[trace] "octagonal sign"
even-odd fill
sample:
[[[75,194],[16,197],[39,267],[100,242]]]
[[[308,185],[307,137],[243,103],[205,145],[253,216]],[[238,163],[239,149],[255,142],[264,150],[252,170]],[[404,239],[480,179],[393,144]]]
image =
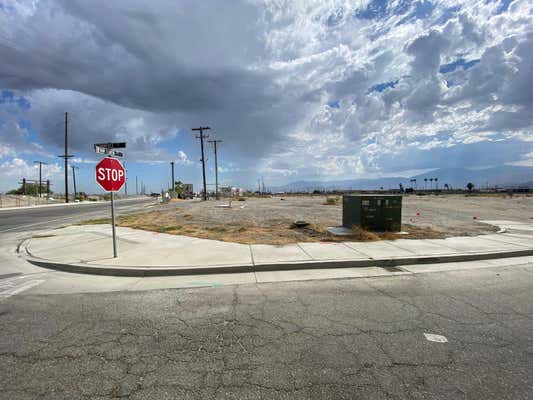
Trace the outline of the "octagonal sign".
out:
[[[126,179],[125,169],[118,159],[110,157],[106,157],[97,164],[95,171],[96,182],[107,192],[118,192],[124,184]]]

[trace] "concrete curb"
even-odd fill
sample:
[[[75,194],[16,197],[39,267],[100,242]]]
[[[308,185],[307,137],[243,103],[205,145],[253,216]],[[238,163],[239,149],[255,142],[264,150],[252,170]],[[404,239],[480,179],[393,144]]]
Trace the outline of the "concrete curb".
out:
[[[26,239],[19,246],[18,250],[28,262],[40,267],[67,272],[98,275],[144,277],[213,274],[240,273],[263,271],[310,269],[347,268],[364,267],[393,267],[420,264],[435,264],[457,262],[474,261],[527,256],[533,256],[533,249],[516,250],[510,251],[469,253],[432,256],[417,256],[382,258],[375,258],[360,260],[333,260],[305,261],[270,263],[259,263],[235,265],[214,265],[183,267],[154,267],[140,266],[123,267],[100,265],[90,265],[82,263],[65,263],[42,259],[31,254],[27,247],[30,239]]]

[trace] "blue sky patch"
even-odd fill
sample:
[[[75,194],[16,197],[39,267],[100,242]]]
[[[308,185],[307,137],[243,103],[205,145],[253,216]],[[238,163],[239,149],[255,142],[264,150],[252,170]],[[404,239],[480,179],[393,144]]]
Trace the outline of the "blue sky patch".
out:
[[[31,108],[31,104],[30,103],[27,99],[23,97],[18,97],[20,98],[17,98],[16,102],[20,109],[26,111],[30,109]]]
[[[412,12],[400,21],[397,25],[400,25],[418,19],[423,19],[429,17],[432,13],[435,7],[430,1],[426,1],[422,0],[414,3],[413,8],[414,8]]]
[[[387,15],[387,10],[388,0],[372,0],[364,11],[359,11],[356,15],[357,18],[366,19],[376,19],[383,18]]]
[[[376,92],[382,92],[388,88],[393,88],[398,84],[399,80],[399,79],[391,81],[390,81],[377,84],[374,85],[369,88],[367,93]]]
[[[22,97],[15,97],[15,95],[13,91],[5,89],[1,91],[0,102],[0,104],[12,103],[16,103],[19,107],[21,110],[26,111],[30,109],[31,105],[29,101],[25,98],[21,96]]]
[[[501,0],[500,4],[497,10],[496,9],[496,14],[500,14],[507,11],[509,7],[513,0]]]
[[[14,94],[12,91],[3,89],[1,92],[0,100],[0,104],[9,102],[13,101],[14,95]]]
[[[468,61],[462,58],[459,59],[449,64],[440,65],[439,72],[444,74],[455,71],[458,68],[463,68],[463,70],[466,70],[472,67],[480,61],[479,59],[472,60]]]

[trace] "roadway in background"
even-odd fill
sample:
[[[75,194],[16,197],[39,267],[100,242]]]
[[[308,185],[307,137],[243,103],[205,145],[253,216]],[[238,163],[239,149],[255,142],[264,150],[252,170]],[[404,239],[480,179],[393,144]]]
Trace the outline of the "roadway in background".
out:
[[[93,203],[71,203],[62,205],[44,206],[38,206],[27,208],[4,210],[0,210],[0,233],[9,232],[20,232],[32,230],[51,229],[67,223],[75,223],[90,219],[110,217],[110,202],[97,202]],[[128,199],[121,199],[116,201],[116,209],[118,214],[126,212],[132,212],[145,210],[149,206],[156,203],[156,199],[148,197]]]

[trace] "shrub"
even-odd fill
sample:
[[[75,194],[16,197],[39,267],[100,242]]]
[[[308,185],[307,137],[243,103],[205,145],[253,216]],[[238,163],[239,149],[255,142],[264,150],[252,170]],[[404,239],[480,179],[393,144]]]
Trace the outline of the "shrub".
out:
[[[339,197],[330,197],[328,196],[323,204],[326,205],[337,205],[339,202]]]

